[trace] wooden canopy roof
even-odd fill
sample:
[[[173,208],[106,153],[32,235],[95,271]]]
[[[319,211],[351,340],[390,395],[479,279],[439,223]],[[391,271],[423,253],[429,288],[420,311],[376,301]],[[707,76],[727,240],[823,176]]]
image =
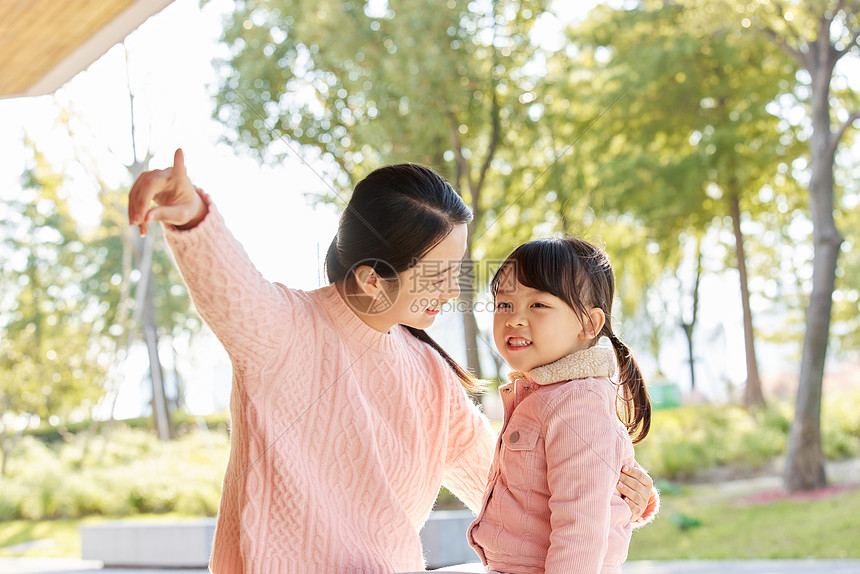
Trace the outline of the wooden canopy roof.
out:
[[[79,72],[83,70],[151,16],[166,7],[172,0],[0,0],[0,98],[42,95],[52,93]]]

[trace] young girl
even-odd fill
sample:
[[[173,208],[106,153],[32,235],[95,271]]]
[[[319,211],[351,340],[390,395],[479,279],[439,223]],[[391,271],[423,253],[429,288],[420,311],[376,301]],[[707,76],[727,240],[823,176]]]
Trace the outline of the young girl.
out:
[[[500,389],[505,412],[482,508],[469,530],[469,541],[489,570],[515,574],[549,573],[617,574],[626,558],[631,532],[631,512],[616,487],[623,467],[634,466],[633,444],[644,438],[650,427],[651,405],[640,371],[627,346],[612,332],[611,313],[615,282],[608,255],[598,248],[577,238],[534,240],[515,249],[496,273],[491,284],[495,305],[493,333],[496,346],[514,372],[509,375],[511,382]],[[643,523],[652,518],[660,501],[653,496]],[[609,338],[612,348],[596,345],[602,336]],[[616,360],[620,370],[619,383],[612,382]]]
[[[326,266],[331,285],[308,292],[265,281],[227,229],[213,202],[188,181],[181,151],[177,150],[173,168],[144,173],[133,185],[129,199],[129,220],[145,233],[149,222],[164,222],[166,237],[197,309],[230,355],[234,370],[231,403],[231,452],[224,480],[210,567],[214,573],[386,573],[424,568],[419,530],[428,517],[442,483],[477,511],[492,454],[493,436],[487,421],[472,404],[463,388],[476,389],[475,381],[422,330],[431,325],[443,304],[460,293],[455,278],[466,247],[466,225],[472,214],[451,186],[429,168],[411,164],[382,167],[357,184],[327,255]],[[623,478],[634,514],[639,517],[651,492],[651,480],[636,469]],[[249,202],[249,209],[266,210]]]

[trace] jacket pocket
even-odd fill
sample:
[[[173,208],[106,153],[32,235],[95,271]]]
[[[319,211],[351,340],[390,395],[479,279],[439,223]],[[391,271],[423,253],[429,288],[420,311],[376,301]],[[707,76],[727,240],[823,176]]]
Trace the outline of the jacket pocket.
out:
[[[533,485],[536,478],[540,453],[538,447],[540,436],[540,429],[537,425],[521,424],[509,425],[502,437],[503,471],[510,486],[524,487]]]

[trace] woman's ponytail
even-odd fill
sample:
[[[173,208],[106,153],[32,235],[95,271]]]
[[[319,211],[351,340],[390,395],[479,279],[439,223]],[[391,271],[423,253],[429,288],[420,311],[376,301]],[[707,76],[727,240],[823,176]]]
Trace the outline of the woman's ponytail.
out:
[[[346,268],[342,264],[338,255],[338,236],[336,233],[327,251],[325,259],[325,269],[329,282],[332,283],[340,282],[346,278],[347,272]]]
[[[481,394],[485,389],[481,381],[460,365],[437,343],[424,330],[404,325],[405,328],[414,336],[421,341],[429,345],[439,353],[450,367],[454,370],[466,391],[471,394]]]
[[[638,443],[646,437],[650,429],[651,415],[651,403],[641,371],[629,348],[611,330],[608,325],[603,329],[614,349],[619,368],[619,378],[622,391],[623,405],[622,421],[625,425],[634,443]]]

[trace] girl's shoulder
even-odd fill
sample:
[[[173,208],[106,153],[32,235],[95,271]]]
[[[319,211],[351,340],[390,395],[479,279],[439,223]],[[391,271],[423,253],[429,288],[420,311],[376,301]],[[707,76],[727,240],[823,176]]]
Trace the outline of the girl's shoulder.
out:
[[[588,411],[614,416],[617,387],[608,377],[588,377],[558,383],[540,388],[545,410]]]

